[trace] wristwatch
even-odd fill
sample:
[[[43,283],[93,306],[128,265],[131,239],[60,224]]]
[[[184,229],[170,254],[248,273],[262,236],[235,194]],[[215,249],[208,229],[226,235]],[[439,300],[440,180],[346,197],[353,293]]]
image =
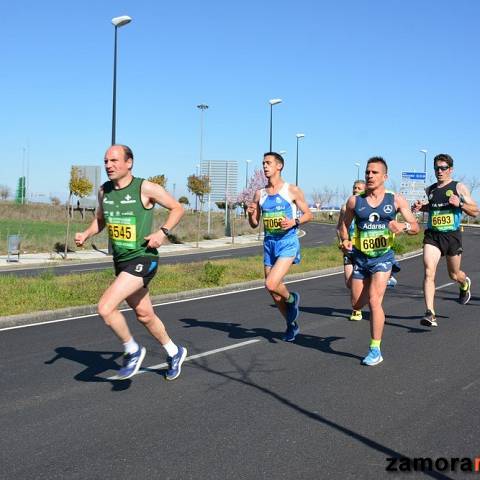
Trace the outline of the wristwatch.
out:
[[[411,229],[412,228],[410,223],[409,222],[405,222],[403,231],[406,232],[410,231]]]
[[[296,227],[299,227],[300,223],[300,222],[299,218],[295,218],[295,223]]]
[[[460,200],[459,204],[459,208],[461,208],[462,209],[465,203],[463,202],[465,201]]]
[[[167,236],[169,235],[169,229],[165,228],[167,227],[162,226],[161,228],[160,226],[160,230]]]

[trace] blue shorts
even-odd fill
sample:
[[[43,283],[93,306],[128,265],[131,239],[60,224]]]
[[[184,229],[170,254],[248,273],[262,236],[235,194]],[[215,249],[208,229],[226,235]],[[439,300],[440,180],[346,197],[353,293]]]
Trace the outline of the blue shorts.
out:
[[[384,254],[378,257],[369,257],[357,250],[354,250],[352,254],[353,262],[353,269],[352,278],[362,280],[370,277],[374,274],[380,272],[388,272],[392,270],[398,272],[400,268],[395,258],[393,250],[391,250]]]
[[[264,241],[264,265],[272,267],[278,258],[294,258],[293,264],[298,264],[300,261],[300,244],[297,235],[295,234],[280,238],[266,237]]]

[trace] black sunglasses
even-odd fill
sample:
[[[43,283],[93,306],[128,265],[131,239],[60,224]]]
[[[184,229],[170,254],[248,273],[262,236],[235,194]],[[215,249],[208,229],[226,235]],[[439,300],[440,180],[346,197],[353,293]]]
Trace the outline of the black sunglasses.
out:
[[[436,166],[435,165],[434,170],[438,172],[439,171],[445,171],[449,169],[451,167],[447,166]]]

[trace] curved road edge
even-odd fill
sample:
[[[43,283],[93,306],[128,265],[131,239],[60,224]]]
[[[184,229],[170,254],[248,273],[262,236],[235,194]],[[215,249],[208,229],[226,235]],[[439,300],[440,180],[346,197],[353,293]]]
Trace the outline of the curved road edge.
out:
[[[55,310],[41,311],[8,316],[0,316],[0,331],[11,328],[53,322],[72,320],[76,318],[88,317],[97,315],[97,304],[81,306],[71,307]],[[197,300],[206,297],[238,291],[263,288],[264,284],[264,280],[260,279],[247,282],[236,283],[218,287],[207,288],[162,295],[152,296],[152,302],[155,307],[168,303],[173,303],[178,301]],[[330,274],[337,274],[343,272],[343,266],[339,266],[325,269],[287,275],[285,278],[286,283],[302,280],[313,279],[317,277],[326,276]],[[419,255],[422,251],[422,249],[395,256],[399,260],[404,260]],[[123,303],[120,307],[122,311],[130,310],[127,304]]]

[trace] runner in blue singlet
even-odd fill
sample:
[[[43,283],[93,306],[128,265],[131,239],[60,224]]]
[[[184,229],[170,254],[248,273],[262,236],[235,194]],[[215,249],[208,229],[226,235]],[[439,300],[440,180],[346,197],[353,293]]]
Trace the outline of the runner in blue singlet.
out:
[[[283,280],[291,265],[300,262],[300,247],[297,232],[298,226],[311,220],[312,215],[305,200],[302,190],[296,186],[288,184],[282,179],[281,174],[284,164],[284,160],[282,156],[274,152],[269,152],[264,155],[263,164],[263,170],[268,182],[265,188],[256,191],[253,201],[247,208],[249,222],[252,228],[257,228],[262,216],[264,228],[264,263],[265,285],[286,321],[287,326],[283,339],[290,342],[294,340],[299,331],[297,319],[299,314],[299,294],[295,292],[289,292]],[[303,214],[298,217],[297,208]]]

